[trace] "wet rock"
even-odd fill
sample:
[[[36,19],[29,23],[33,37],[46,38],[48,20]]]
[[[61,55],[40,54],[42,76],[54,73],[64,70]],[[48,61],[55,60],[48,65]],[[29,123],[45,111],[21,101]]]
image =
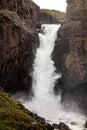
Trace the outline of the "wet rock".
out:
[[[87,128],[87,120],[85,123],[85,128]]]
[[[59,129],[59,125],[55,123],[53,123],[52,126],[54,129]]]
[[[45,119],[39,116],[37,116],[38,121],[39,120],[41,124],[45,124]]]
[[[39,23],[36,25],[37,29],[41,29],[41,24]]]
[[[49,130],[54,130],[53,126],[50,125],[52,124],[46,123],[46,128]]]
[[[77,123],[75,122],[71,122],[71,125],[77,125]]]
[[[58,125],[59,130],[70,130],[70,128],[65,124],[61,122],[60,121],[59,127]]]

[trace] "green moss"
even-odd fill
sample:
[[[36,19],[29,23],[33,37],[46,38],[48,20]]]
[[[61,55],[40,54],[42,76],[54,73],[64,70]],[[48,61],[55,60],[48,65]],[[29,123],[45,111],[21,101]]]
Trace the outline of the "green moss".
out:
[[[9,95],[5,93],[0,91],[0,130],[30,130],[32,128],[32,124],[35,123],[37,124],[35,125],[37,125],[39,129],[37,130],[46,130],[45,125],[40,123],[37,118],[37,115],[31,112],[24,108],[24,107],[21,103],[16,101],[9,96]]]
[[[43,9],[42,8],[41,12],[44,13],[51,15],[55,17],[59,20],[61,20],[65,19],[66,14],[67,13],[56,10]]]

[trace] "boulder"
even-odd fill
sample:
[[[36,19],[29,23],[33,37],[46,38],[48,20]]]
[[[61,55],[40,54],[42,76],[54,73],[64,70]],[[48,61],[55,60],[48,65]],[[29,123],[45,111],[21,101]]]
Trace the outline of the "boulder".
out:
[[[59,129],[59,125],[55,123],[53,123],[52,126],[54,129]]]
[[[54,130],[53,126],[51,124],[47,123],[45,124],[47,129],[50,130]]]
[[[60,123],[58,127],[59,127],[59,130],[70,130],[70,128],[65,124],[61,122]]]

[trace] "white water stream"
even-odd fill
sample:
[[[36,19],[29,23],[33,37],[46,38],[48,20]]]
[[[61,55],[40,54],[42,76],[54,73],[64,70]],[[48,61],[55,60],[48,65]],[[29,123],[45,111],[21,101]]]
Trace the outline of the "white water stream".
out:
[[[53,124],[53,122],[57,123],[62,122],[66,123],[72,130],[83,130],[83,126],[86,120],[86,117],[82,115],[78,112],[78,113],[73,110],[72,113],[68,108],[67,112],[64,108],[65,107],[61,105],[61,95],[55,96],[53,92],[53,88],[56,82],[56,80],[62,75],[55,73],[56,69],[54,65],[54,63],[51,56],[52,52],[54,48],[55,38],[56,40],[57,35],[57,31],[59,27],[59,25],[42,25],[45,27],[44,32],[43,34],[39,33],[40,45],[38,49],[37,50],[36,56],[33,67],[34,68],[33,77],[33,85],[32,85],[35,96],[32,100],[33,101],[25,101],[24,103],[25,107],[32,111],[37,113],[38,115],[43,117],[47,120],[51,121]]]

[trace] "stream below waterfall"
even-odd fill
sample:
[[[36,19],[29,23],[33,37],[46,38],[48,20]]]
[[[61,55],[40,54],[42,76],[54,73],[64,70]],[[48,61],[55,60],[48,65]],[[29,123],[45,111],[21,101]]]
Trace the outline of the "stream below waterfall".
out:
[[[40,41],[40,45],[39,48],[37,48],[36,56],[33,67],[34,70],[32,76],[33,80],[32,89],[33,87],[34,97],[29,101],[25,101],[21,98],[22,99],[17,99],[19,100],[23,103],[25,107],[43,117],[48,121],[51,123],[55,123],[54,122],[58,124],[59,122],[63,122],[69,126],[72,130],[83,130],[86,119],[86,117],[79,112],[79,108],[76,106],[77,111],[72,109],[72,111],[68,109],[69,110],[65,110],[63,105],[61,103],[61,93],[58,94],[60,95],[54,95],[53,89],[55,85],[57,80],[63,75],[56,73],[56,69],[54,65],[54,61],[52,59],[52,52],[54,48],[56,37],[57,39],[57,30],[59,29],[60,25],[54,25],[50,24],[52,25],[42,25],[42,28],[44,28],[43,32],[38,34],[39,36]]]

